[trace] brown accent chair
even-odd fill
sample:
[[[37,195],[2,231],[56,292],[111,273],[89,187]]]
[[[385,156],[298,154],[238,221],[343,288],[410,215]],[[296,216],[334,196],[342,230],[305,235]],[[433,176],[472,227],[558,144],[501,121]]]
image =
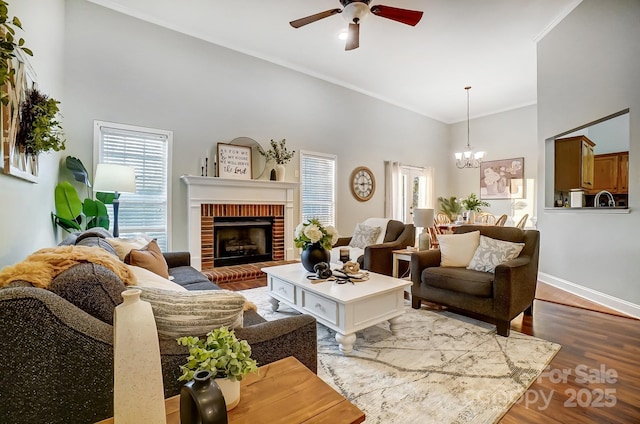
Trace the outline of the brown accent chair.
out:
[[[392,275],[393,267],[393,250],[405,249],[406,247],[415,245],[415,228],[413,224],[406,224],[397,220],[390,220],[387,225],[385,236],[382,243],[365,247],[364,251],[364,255],[360,256],[357,260],[361,268],[373,272],[390,276]],[[352,237],[341,237],[333,247],[348,246]],[[400,269],[401,273],[405,270]]]
[[[525,246],[518,257],[497,266],[494,273],[490,273],[463,268],[447,267],[440,267],[441,256],[440,249],[415,252],[411,256],[412,304],[413,309],[419,309],[423,300],[447,306],[451,309],[470,312],[473,316],[496,324],[498,335],[509,336],[510,321],[524,311],[525,315],[533,315],[532,307],[536,289],[539,253],[539,232],[535,230],[523,230],[513,227],[481,226],[466,225],[456,229],[454,233],[459,234],[479,230],[481,235],[511,242],[524,242]]]

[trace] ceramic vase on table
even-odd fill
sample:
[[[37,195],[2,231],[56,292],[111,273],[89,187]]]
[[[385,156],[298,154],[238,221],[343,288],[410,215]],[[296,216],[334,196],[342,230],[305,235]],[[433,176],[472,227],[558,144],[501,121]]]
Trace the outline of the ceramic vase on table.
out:
[[[314,243],[302,251],[301,256],[301,260],[302,264],[306,270],[310,272],[314,272],[314,266],[318,263],[323,262],[330,263],[330,251],[325,249],[318,243]]]
[[[151,306],[148,302],[140,300],[141,289],[128,289],[122,293],[123,303],[115,307],[113,323],[114,335],[114,424],[162,423],[166,422],[163,381],[158,335],[153,313]]]
[[[180,419],[182,424],[198,423],[199,424],[228,424],[227,409],[224,396],[219,386],[214,380],[210,371],[199,371],[194,375],[194,379],[185,384],[181,389],[180,398]]]

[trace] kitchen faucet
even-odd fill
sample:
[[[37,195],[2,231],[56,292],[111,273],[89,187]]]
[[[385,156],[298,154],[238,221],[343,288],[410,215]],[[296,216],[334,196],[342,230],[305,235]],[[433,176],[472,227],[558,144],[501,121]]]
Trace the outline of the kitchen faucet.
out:
[[[599,192],[595,195],[594,202],[594,207],[596,208],[600,207],[599,204],[599,200],[601,195],[604,194],[608,197],[608,207],[615,207],[615,201],[612,194],[609,191],[603,190]]]

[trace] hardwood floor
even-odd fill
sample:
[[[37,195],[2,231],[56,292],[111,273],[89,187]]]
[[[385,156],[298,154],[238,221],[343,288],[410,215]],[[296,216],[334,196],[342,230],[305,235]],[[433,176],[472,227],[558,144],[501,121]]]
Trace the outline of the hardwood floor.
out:
[[[501,420],[501,424],[541,423],[550,424],[585,423],[640,423],[640,320],[612,314],[610,310],[598,311],[601,307],[557,289],[547,286],[543,296],[544,300],[535,300],[533,317],[520,316],[513,320],[511,329],[560,344],[562,348],[551,362],[548,368]],[[232,283],[222,287],[232,290],[242,290],[266,285],[266,279],[261,279]]]

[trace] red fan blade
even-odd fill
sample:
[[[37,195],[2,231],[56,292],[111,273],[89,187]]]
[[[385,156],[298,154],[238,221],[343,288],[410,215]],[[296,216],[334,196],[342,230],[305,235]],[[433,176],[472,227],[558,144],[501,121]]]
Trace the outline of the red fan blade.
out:
[[[353,50],[359,47],[359,23],[350,23],[349,26],[347,38],[345,46],[345,51]]]
[[[329,10],[295,20],[290,22],[290,25],[295,28],[298,28],[325,18],[341,12],[341,9],[333,9]]]
[[[414,26],[420,21],[423,15],[423,11],[416,11],[412,10],[404,9],[381,5],[375,5],[370,8],[371,13],[378,16],[399,22],[409,25]]]

